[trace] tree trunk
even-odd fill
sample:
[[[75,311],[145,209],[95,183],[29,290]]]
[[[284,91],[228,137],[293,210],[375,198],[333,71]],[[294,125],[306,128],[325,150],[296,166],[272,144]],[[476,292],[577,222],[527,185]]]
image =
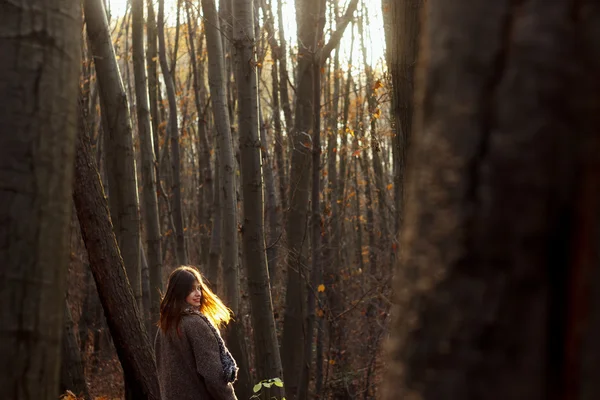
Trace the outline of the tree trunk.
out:
[[[83,4],[88,35],[94,60],[100,93],[103,118],[105,125],[104,133],[105,139],[108,182],[111,217],[129,280],[139,308],[142,300],[140,258],[140,221],[136,171],[132,129],[126,92],[122,81],[110,36],[110,32],[102,0],[85,0]]]
[[[92,157],[88,138],[80,121],[80,132],[78,140],[75,167],[75,181],[73,195],[82,234],[96,285],[115,347],[125,375],[126,383],[135,399],[160,399],[159,385],[153,351],[134,296],[126,275],[123,263],[113,230],[103,189],[95,163]]]
[[[326,45],[319,49],[319,38],[321,38],[324,25],[324,2],[320,0],[298,0],[296,4],[296,15],[298,30],[298,42],[305,44],[299,48],[296,86],[297,93],[294,129],[292,133],[292,154],[290,176],[290,208],[287,221],[288,273],[282,345],[282,356],[287,393],[291,400],[296,398],[299,377],[304,355],[303,345],[299,345],[297,338],[298,333],[303,331],[304,312],[302,302],[304,298],[304,269],[306,265],[306,241],[308,220],[309,166],[311,162],[311,134],[313,130],[313,101],[314,97],[313,74],[324,63],[332,49],[336,47],[357,6],[357,0],[351,0],[344,17]],[[315,13],[321,8],[323,12]]]
[[[290,171],[289,210],[287,217],[287,229],[288,265],[286,298],[283,327],[282,346],[282,357],[287,395],[290,400],[296,399],[304,357],[304,336],[300,335],[305,329],[304,323],[306,294],[305,281],[307,261],[308,225],[308,205],[311,159],[310,155],[313,124],[313,112],[312,103],[314,98],[313,75],[315,44],[320,36],[318,29],[325,22],[319,21],[319,12],[325,2],[321,0],[304,0],[296,3],[296,16],[298,28],[298,42],[305,44],[299,47],[296,88],[296,96],[295,126],[291,134],[292,146],[291,167]]]
[[[267,243],[267,257],[271,287],[275,287],[277,280],[278,266],[274,260],[278,258],[278,246],[274,244],[279,241],[283,233],[283,216],[287,206],[287,193],[286,172],[284,157],[287,151],[282,134],[280,102],[278,66],[277,60],[281,58],[280,53],[282,49],[277,44],[274,30],[273,15],[271,7],[267,5],[266,0],[261,1],[263,13],[265,17],[265,26],[269,39],[270,48],[274,58],[271,70],[271,82],[273,133],[274,165],[271,157],[263,155],[263,165],[266,161],[269,165],[265,171],[265,179],[269,178],[268,174],[272,174],[273,166],[277,170],[279,185],[279,204],[275,192],[267,191],[268,195],[273,200],[268,202],[272,215],[268,218],[270,226],[269,232],[270,238]],[[268,149],[266,138],[261,138],[263,148]],[[272,185],[275,185],[274,176]]]
[[[0,261],[0,300],[0,337],[0,384],[3,398],[18,400],[33,399],[54,399],[59,395],[60,347],[63,328],[64,298],[69,250],[69,224],[71,220],[70,194],[76,129],[76,106],[81,56],[81,16],[79,3],[65,0],[33,0],[25,4],[4,2],[0,8],[0,52],[3,58],[0,68],[0,206]]]
[[[177,98],[176,100],[174,77],[175,71],[169,69],[166,51],[165,34],[164,5],[164,0],[158,0],[159,4],[157,29],[158,31],[159,53],[159,60],[165,84],[169,109],[168,134],[170,140],[170,144],[172,169],[172,187],[173,199],[171,207],[172,211],[172,218],[175,230],[177,263],[181,265],[187,264],[188,260],[185,245],[181,191],[181,168],[178,124],[177,117]]]
[[[132,0],[132,39],[136,97],[138,128],[141,149],[143,190],[142,191],[145,226],[147,257],[150,287],[150,303],[151,303],[149,320],[155,322],[159,320],[160,296],[163,289],[161,271],[162,265],[160,221],[159,221],[155,167],[156,160],[154,150],[153,139],[146,73],[146,66],[144,56],[144,39],[143,0]],[[154,328],[149,331],[152,335],[156,332],[154,323],[150,325]]]
[[[280,86],[279,84],[281,103],[285,120],[288,137],[291,133],[293,128],[293,119],[288,88],[289,80],[287,58],[287,46],[285,36],[282,0],[277,0],[279,44],[279,51],[278,55],[280,78]]]
[[[222,220],[221,245],[225,250],[222,255],[222,263],[224,295],[227,305],[235,313],[236,321],[227,329],[227,339],[236,360],[240,368],[239,379],[236,385],[236,391],[240,398],[249,398],[251,394],[251,386],[248,363],[243,340],[244,336],[239,311],[239,292],[238,235],[235,182],[235,164],[229,114],[227,107],[225,67],[221,37],[220,25],[214,0],[202,0],[202,6],[206,22],[205,26],[207,43],[209,83],[215,126],[215,133],[218,144],[218,176],[219,182],[218,191],[220,195],[220,211]]]
[[[320,115],[320,100],[321,76],[320,65],[316,64],[313,68],[313,124],[312,147],[312,179],[311,202],[311,261],[310,286],[307,295],[308,299],[307,304],[306,331],[304,339],[304,352],[297,397],[300,400],[306,400],[308,396],[308,389],[312,366],[313,356],[313,346],[315,319],[317,288],[321,281],[322,276],[321,269],[321,217],[320,210],[321,148]],[[320,18],[325,19],[324,3]]]
[[[203,35],[199,35],[196,17],[192,18],[192,12],[190,9],[190,3],[186,1],[186,11],[188,27],[188,39],[193,79],[194,97],[197,116],[197,125],[199,140],[199,147],[202,149],[199,155],[200,173],[201,179],[199,195],[199,203],[203,203],[203,207],[199,211],[199,217],[202,265],[207,265],[209,257],[210,238],[209,231],[210,219],[214,212],[212,206],[212,202],[214,197],[213,190],[213,181],[210,156],[210,148],[206,126],[207,126],[205,112],[203,108],[203,95],[205,90],[204,77],[204,68],[200,59],[202,52],[202,47],[199,48],[197,54],[194,40],[196,35],[200,37],[199,44],[201,47]],[[197,63],[200,62],[200,71],[199,69]]]
[[[233,13],[234,27],[234,43],[236,71],[236,83],[238,98],[238,127],[239,131],[243,204],[243,214],[242,233],[244,261],[247,271],[247,277],[251,303],[256,364],[256,368],[259,380],[283,376],[274,319],[268,270],[266,260],[264,229],[263,188],[261,169],[261,144],[259,136],[257,77],[256,71],[254,18],[252,0],[239,0],[234,3]],[[285,393],[274,386],[268,395],[282,397]]]
[[[208,272],[207,277],[214,291],[219,293],[219,297],[223,294],[219,285],[221,244],[224,239],[222,236],[223,223],[222,216],[223,211],[221,205],[220,196],[221,198],[221,186],[219,160],[218,153],[220,152],[218,142],[214,144],[217,155],[215,158],[215,169],[214,184],[217,189],[214,193],[213,206],[214,212],[212,220],[211,238],[210,242],[209,257]]]
[[[417,61],[418,43],[421,21],[421,11],[425,0],[383,0],[383,13],[386,41],[386,55],[388,67],[392,78],[392,99],[391,103],[394,129],[395,133],[393,140],[394,168],[395,224],[396,235],[398,234],[403,216],[404,188],[404,178],[408,151],[413,125],[414,70]]]
[[[380,154],[381,150],[377,133],[377,121],[381,114],[377,100],[377,90],[380,88],[379,81],[375,82],[373,70],[368,63],[366,51],[364,26],[369,26],[368,11],[365,9],[361,18],[359,26],[362,58],[366,79],[366,85],[365,89],[366,93],[369,115],[371,159],[373,167],[375,186],[375,191],[377,195],[377,207],[380,218],[379,225],[379,237],[377,245],[369,250],[372,251],[378,250],[382,255],[388,248],[388,242],[389,234],[386,215],[388,210],[386,198],[386,189],[383,177],[383,168]],[[365,170],[364,174],[368,175],[368,163],[369,159],[366,151],[364,151],[363,164]],[[374,235],[376,229],[375,222],[371,221],[373,232]],[[371,198],[370,212],[373,218],[372,200]],[[364,143],[366,148],[367,139],[365,135]]]
[[[266,257],[268,268],[270,286],[273,286],[273,280],[277,271],[277,244],[280,232],[279,217],[277,211],[277,204],[275,184],[274,182],[273,165],[268,148],[269,144],[267,138],[267,127],[263,120],[261,104],[258,104],[259,110],[260,140],[262,145],[261,158],[264,174],[264,179],[266,203],[265,222],[269,228],[266,231]]]
[[[69,390],[78,396],[86,400],[91,399],[86,383],[85,376],[84,365],[74,329],[74,323],[66,299],[64,305],[65,314],[64,329],[62,343],[61,384],[61,392],[63,393]]]
[[[160,118],[158,100],[158,73],[157,69],[158,51],[156,18],[154,9],[153,0],[146,0],[147,4],[147,22],[146,26],[147,42],[146,60],[148,75],[148,84],[149,100],[152,126],[153,138],[154,152],[158,164],[159,148],[159,128]],[[158,165],[156,165],[155,172],[156,179],[159,180],[159,172]]]
[[[600,63],[598,23],[600,11],[596,2],[573,3],[566,1],[516,3],[491,1],[480,2],[427,0],[420,62],[417,112],[410,156],[404,224],[401,237],[402,256],[397,268],[393,335],[389,345],[389,374],[386,380],[386,399],[410,398],[431,399],[581,399],[584,383],[598,387],[597,377],[580,374],[586,347],[581,345],[588,326],[591,294],[598,293],[598,283],[592,280],[598,269],[598,223],[600,215],[600,187],[598,183],[600,138],[600,80],[597,73]]]
[[[333,77],[329,79],[334,79],[333,86],[333,104],[330,116],[328,133],[327,138],[327,176],[329,193],[328,196],[328,202],[331,213],[329,218],[330,232],[328,252],[329,256],[325,264],[327,267],[327,274],[333,274],[337,272],[339,264],[338,262],[340,229],[339,214],[340,206],[337,202],[340,200],[338,190],[338,184],[337,155],[340,151],[338,144],[338,137],[347,133],[338,130],[338,115],[340,92],[340,63],[339,59],[340,47],[338,46],[335,51],[333,66]],[[352,59],[352,47],[350,50],[350,59]]]

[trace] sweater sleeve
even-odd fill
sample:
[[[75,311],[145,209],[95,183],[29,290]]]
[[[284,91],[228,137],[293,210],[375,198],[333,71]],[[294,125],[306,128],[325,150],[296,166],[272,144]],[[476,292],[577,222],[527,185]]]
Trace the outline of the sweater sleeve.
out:
[[[201,375],[210,394],[217,400],[237,400],[232,384],[226,382],[224,375],[217,339],[211,329],[203,319],[199,316],[192,315],[185,318],[184,328],[192,349],[196,363],[197,372]]]

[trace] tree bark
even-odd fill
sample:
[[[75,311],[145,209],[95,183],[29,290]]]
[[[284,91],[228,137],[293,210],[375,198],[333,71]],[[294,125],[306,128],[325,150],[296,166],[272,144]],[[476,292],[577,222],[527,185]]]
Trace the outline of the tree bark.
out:
[[[243,204],[243,213],[242,234],[244,262],[246,266],[252,313],[253,331],[257,374],[259,380],[283,376],[274,319],[269,277],[266,260],[264,228],[263,187],[261,168],[261,144],[259,136],[259,117],[255,47],[255,36],[252,0],[240,0],[235,2],[233,7],[235,63],[238,106],[238,127],[239,131]],[[284,396],[284,390],[272,387],[269,396]]]
[[[129,280],[139,307],[142,301],[140,255],[140,221],[135,158],[133,144],[133,136],[127,97],[115,55],[105,10],[102,0],[84,0],[84,9],[87,31],[95,65],[101,99],[103,119],[105,123],[104,133],[106,150],[106,169],[108,177],[111,217]]]
[[[19,400],[55,399],[58,395],[65,292],[69,249],[69,226],[71,219],[71,206],[69,199],[72,182],[78,88],[81,56],[81,14],[80,3],[62,0],[33,0],[26,3],[3,3],[0,7],[0,53],[4,59],[0,66],[0,192],[0,300],[0,357],[3,361],[0,367],[0,384],[3,398]]]
[[[144,213],[148,269],[150,286],[150,313],[149,320],[155,322],[159,320],[160,296],[163,288],[161,272],[162,264],[160,224],[159,220],[155,166],[156,160],[154,150],[146,71],[146,65],[144,55],[144,37],[143,0],[132,0],[132,40],[138,126],[140,141],[142,165],[142,195],[144,203]],[[153,328],[149,333],[153,334],[157,331]]]
[[[173,198],[171,209],[176,241],[176,254],[178,264],[183,265],[188,263],[185,241],[183,223],[183,216],[181,192],[181,167],[178,124],[177,117],[177,102],[175,90],[174,68],[175,64],[173,61],[173,70],[169,70],[169,64],[167,59],[165,33],[164,6],[164,0],[158,0],[159,4],[157,28],[158,32],[159,54],[159,61],[163,75],[167,96],[169,111],[168,129],[167,130],[170,142],[172,172],[172,187]]]
[[[581,363],[586,350],[581,341],[588,328],[590,295],[599,291],[593,277],[598,268],[598,223],[600,215],[600,186],[598,182],[600,138],[600,80],[597,74],[600,58],[598,25],[600,10],[596,2],[471,2],[426,1],[414,133],[410,147],[404,224],[401,237],[402,257],[397,269],[393,335],[388,348],[390,370],[386,380],[386,399],[409,398],[432,399],[581,399],[583,384],[598,380],[581,374]]]
[[[91,156],[89,140],[80,122],[80,132],[77,144],[73,197],[83,238],[98,292],[114,344],[125,375],[126,383],[135,399],[161,399],[153,351],[132,290],[126,275],[123,263],[113,230],[106,200],[95,162]]]

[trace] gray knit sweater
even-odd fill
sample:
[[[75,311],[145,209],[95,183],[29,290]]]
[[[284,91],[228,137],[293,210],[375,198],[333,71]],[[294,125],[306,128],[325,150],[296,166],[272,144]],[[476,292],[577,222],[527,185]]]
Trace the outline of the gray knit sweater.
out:
[[[176,333],[164,334],[159,328],[155,341],[155,352],[162,400],[237,400],[231,382],[231,378],[225,376],[224,370],[227,366],[222,363],[223,349],[222,341],[218,332],[203,316],[191,313],[183,315],[180,324],[180,337]]]

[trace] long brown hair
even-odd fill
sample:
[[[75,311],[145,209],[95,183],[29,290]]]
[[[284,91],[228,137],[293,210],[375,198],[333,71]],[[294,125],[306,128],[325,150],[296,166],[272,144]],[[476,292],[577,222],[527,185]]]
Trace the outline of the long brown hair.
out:
[[[202,276],[196,268],[189,266],[181,266],[173,271],[169,277],[166,292],[161,301],[160,308],[160,319],[157,324],[162,331],[166,333],[172,328],[178,329],[182,311],[186,308],[190,306],[186,301],[186,297],[192,292],[197,285],[201,285],[202,293],[200,311],[206,317],[217,327],[228,323],[231,318],[231,310],[225,306],[218,296],[211,291],[202,278]]]

